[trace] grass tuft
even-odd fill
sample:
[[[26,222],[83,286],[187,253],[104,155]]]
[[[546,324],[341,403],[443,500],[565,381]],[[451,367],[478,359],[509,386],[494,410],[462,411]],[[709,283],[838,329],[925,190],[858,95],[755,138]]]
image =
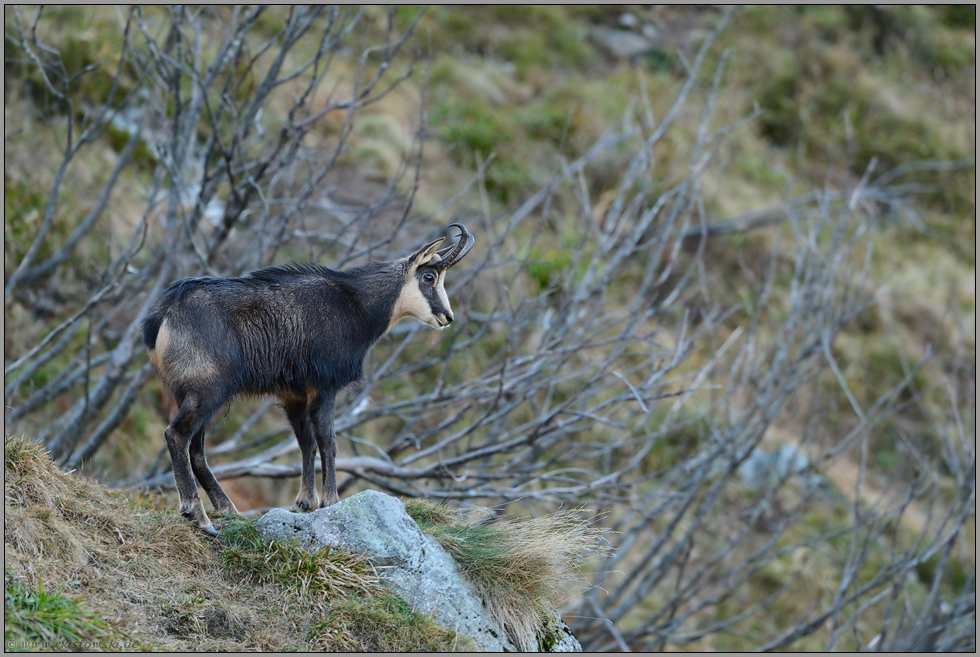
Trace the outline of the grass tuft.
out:
[[[564,602],[567,586],[578,579],[578,564],[586,554],[596,551],[602,539],[602,531],[588,527],[588,522],[577,518],[569,511],[531,519],[495,519],[487,509],[462,510],[422,499],[405,500],[406,509],[424,532],[432,536],[451,553],[464,576],[472,582],[483,599],[491,615],[506,632],[513,643],[525,651],[536,651],[540,642],[546,639],[545,631],[551,612]]]
[[[221,532],[228,545],[219,555],[229,569],[254,581],[265,583],[275,583],[284,589],[315,600],[326,600],[328,596],[343,592],[357,592],[370,596],[381,595],[380,579],[370,564],[362,558],[337,549],[328,547],[312,551],[295,543],[282,542],[262,537],[254,526],[256,519],[243,518],[232,520]]]
[[[86,480],[64,475],[41,447],[23,438],[5,435],[5,469],[4,473],[5,509],[5,547],[10,546],[24,558],[31,559],[45,555],[56,556],[66,569],[85,565],[97,554],[103,551],[107,535],[112,543],[123,542],[135,532],[132,515],[122,512],[129,504],[115,496],[108,495],[102,486]]]
[[[29,503],[50,504],[50,483],[56,478],[56,470],[46,451],[40,446],[26,439],[5,434],[4,445],[4,480],[6,496],[15,504],[22,505]]]

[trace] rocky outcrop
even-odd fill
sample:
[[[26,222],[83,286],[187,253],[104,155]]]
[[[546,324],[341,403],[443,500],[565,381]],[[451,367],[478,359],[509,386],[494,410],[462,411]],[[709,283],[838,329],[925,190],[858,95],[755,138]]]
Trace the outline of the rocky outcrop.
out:
[[[330,507],[304,514],[295,513],[282,509],[272,509],[257,522],[256,529],[270,537],[295,540],[315,548],[328,546],[339,547],[355,554],[364,554],[378,567],[379,573],[407,603],[419,612],[432,613],[437,623],[472,639],[482,651],[519,651],[507,637],[505,632],[489,615],[482,600],[470,583],[464,580],[450,554],[433,538],[424,534],[414,520],[408,515],[402,502],[394,497],[374,491],[364,491]],[[581,646],[556,612],[554,619],[548,622],[542,647],[550,651],[581,651]]]
[[[787,476],[805,477],[805,482],[811,484],[818,484],[821,480],[820,475],[813,473],[806,475],[811,464],[805,452],[798,447],[788,444],[784,444],[774,453],[769,453],[760,446],[756,447],[748,457],[739,466],[737,471],[744,484],[751,489],[758,490],[774,483],[780,479]]]

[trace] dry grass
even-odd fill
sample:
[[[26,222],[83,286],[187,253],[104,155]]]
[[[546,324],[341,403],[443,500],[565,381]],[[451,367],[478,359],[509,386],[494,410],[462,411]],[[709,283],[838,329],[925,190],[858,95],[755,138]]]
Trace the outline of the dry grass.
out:
[[[530,519],[496,519],[489,510],[480,508],[464,510],[421,499],[405,500],[406,509],[424,531],[440,542],[452,555],[463,574],[474,584],[492,617],[504,628],[512,642],[525,651],[538,651],[551,613],[564,602],[569,586],[579,579],[578,567],[585,555],[601,551],[602,532],[567,511]]]
[[[248,519],[215,518],[221,539],[210,539],[171,511],[162,512],[107,490],[97,483],[61,472],[41,448],[22,438],[4,436],[4,525],[6,618],[14,640],[127,640],[126,646],[177,651],[265,651],[326,650],[447,651],[467,646],[455,633],[436,627],[430,618],[413,612],[381,588],[374,570],[362,560],[337,551],[306,552],[295,546],[261,539]]]

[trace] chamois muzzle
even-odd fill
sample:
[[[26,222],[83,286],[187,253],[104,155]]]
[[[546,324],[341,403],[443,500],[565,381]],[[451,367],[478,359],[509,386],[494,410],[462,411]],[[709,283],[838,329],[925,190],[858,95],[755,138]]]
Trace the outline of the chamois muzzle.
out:
[[[458,242],[454,246],[439,253],[441,259],[436,266],[441,270],[445,270],[453,266],[467,254],[473,246],[474,240],[473,235],[467,232],[466,228],[462,224],[456,223],[452,223],[447,228],[457,227],[460,231]]]

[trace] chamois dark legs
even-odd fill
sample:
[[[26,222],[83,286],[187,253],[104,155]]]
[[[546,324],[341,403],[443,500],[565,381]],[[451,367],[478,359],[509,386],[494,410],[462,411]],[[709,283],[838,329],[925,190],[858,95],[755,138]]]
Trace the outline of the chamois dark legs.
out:
[[[309,511],[316,509],[319,505],[319,497],[317,493],[315,479],[315,466],[316,446],[307,400],[301,401],[284,402],[284,410],[297,438],[302,456],[302,464],[301,487],[295,503],[298,508]]]
[[[190,456],[191,466],[195,476],[209,497],[216,512],[223,514],[237,514],[238,512],[235,506],[227,496],[218,483],[207,463],[204,448],[204,441],[206,430],[206,425],[202,425],[194,435],[190,447]]]
[[[335,468],[335,460],[337,449],[333,425],[333,421],[335,401],[335,393],[325,393],[318,397],[310,409],[310,417],[321,458],[322,472],[322,499],[320,504],[321,508],[335,504],[340,500],[337,490]]]
[[[205,426],[213,413],[213,409],[207,408],[193,395],[188,395],[181,400],[177,415],[165,431],[165,436],[172,462],[175,483],[180,499],[180,512],[194,524],[211,535],[217,535],[199,497],[190,459],[190,448],[192,440],[199,430],[203,432]]]

